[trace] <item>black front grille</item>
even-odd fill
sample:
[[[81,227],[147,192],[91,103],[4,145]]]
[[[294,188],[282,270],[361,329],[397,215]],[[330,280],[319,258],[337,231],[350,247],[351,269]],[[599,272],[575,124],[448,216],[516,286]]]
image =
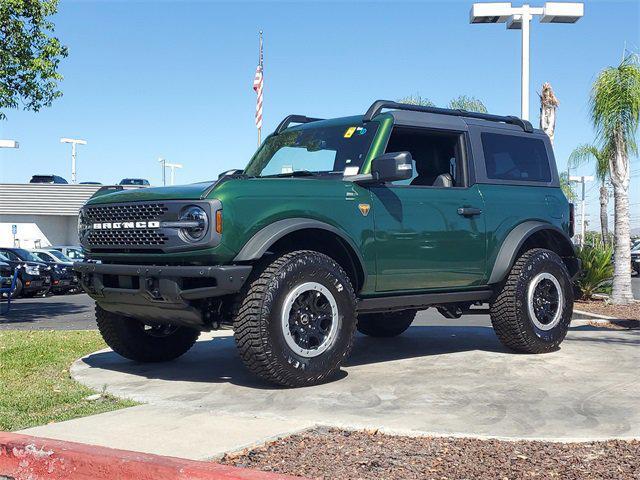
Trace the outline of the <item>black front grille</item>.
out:
[[[168,209],[163,203],[130,203],[132,204],[91,206],[87,207],[84,213],[88,221],[97,223],[106,222],[116,222],[137,220],[138,221],[158,220],[166,213]]]
[[[168,238],[161,232],[151,229],[133,229],[131,230],[95,230],[88,233],[87,238],[88,243],[93,246],[151,246],[164,245]]]

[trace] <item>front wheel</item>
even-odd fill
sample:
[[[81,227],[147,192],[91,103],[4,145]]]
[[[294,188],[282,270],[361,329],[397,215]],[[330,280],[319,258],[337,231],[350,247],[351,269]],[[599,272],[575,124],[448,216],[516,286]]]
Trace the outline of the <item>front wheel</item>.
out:
[[[249,370],[269,382],[292,387],[306,386],[321,383],[335,374],[352,348],[356,328],[355,295],[349,278],[345,272],[332,258],[314,251],[296,251],[282,255],[255,269],[255,273],[243,291],[234,321],[234,334],[241,358]]]
[[[148,325],[136,319],[109,312],[96,305],[96,319],[99,331],[107,344],[113,351],[128,359],[140,362],[159,362],[172,360],[186,353],[194,344],[201,333],[197,330],[182,326],[160,325]]]
[[[565,264],[557,254],[549,250],[537,248],[525,252],[516,261],[497,296],[491,304],[490,309],[491,318],[494,329],[501,342],[507,347],[516,351],[528,353],[543,353],[556,350],[567,334],[573,309],[573,290],[571,280]]]

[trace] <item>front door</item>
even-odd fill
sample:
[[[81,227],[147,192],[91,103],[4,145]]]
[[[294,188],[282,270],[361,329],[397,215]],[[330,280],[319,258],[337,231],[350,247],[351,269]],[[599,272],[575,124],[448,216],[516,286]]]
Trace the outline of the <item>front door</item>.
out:
[[[486,238],[482,196],[476,186],[466,187],[465,168],[464,137],[462,132],[448,132],[398,127],[394,127],[386,152],[410,151],[414,160],[414,176],[412,180],[371,187],[372,209],[374,216],[377,277],[376,290],[380,292],[460,288],[483,284],[485,280]]]

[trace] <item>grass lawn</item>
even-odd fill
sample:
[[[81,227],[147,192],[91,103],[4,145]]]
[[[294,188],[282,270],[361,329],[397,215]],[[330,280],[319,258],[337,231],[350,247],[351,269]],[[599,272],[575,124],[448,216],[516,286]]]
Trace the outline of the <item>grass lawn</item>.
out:
[[[97,331],[0,331],[0,430],[17,430],[39,425],[95,414],[135,405],[135,402],[122,400],[106,395],[95,401],[85,400],[85,397],[97,393],[71,380],[69,373],[69,366],[75,359],[106,346]]]

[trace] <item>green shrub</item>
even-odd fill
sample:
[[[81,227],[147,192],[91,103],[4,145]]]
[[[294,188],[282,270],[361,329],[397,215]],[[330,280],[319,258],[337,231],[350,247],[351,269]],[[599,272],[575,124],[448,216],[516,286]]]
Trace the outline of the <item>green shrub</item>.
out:
[[[613,267],[612,258],[613,248],[611,245],[603,246],[599,243],[594,245],[586,245],[578,250],[578,256],[582,262],[582,273],[577,277],[576,283],[580,290],[584,299],[590,299],[595,293],[609,293],[611,289],[611,285],[613,274]]]

